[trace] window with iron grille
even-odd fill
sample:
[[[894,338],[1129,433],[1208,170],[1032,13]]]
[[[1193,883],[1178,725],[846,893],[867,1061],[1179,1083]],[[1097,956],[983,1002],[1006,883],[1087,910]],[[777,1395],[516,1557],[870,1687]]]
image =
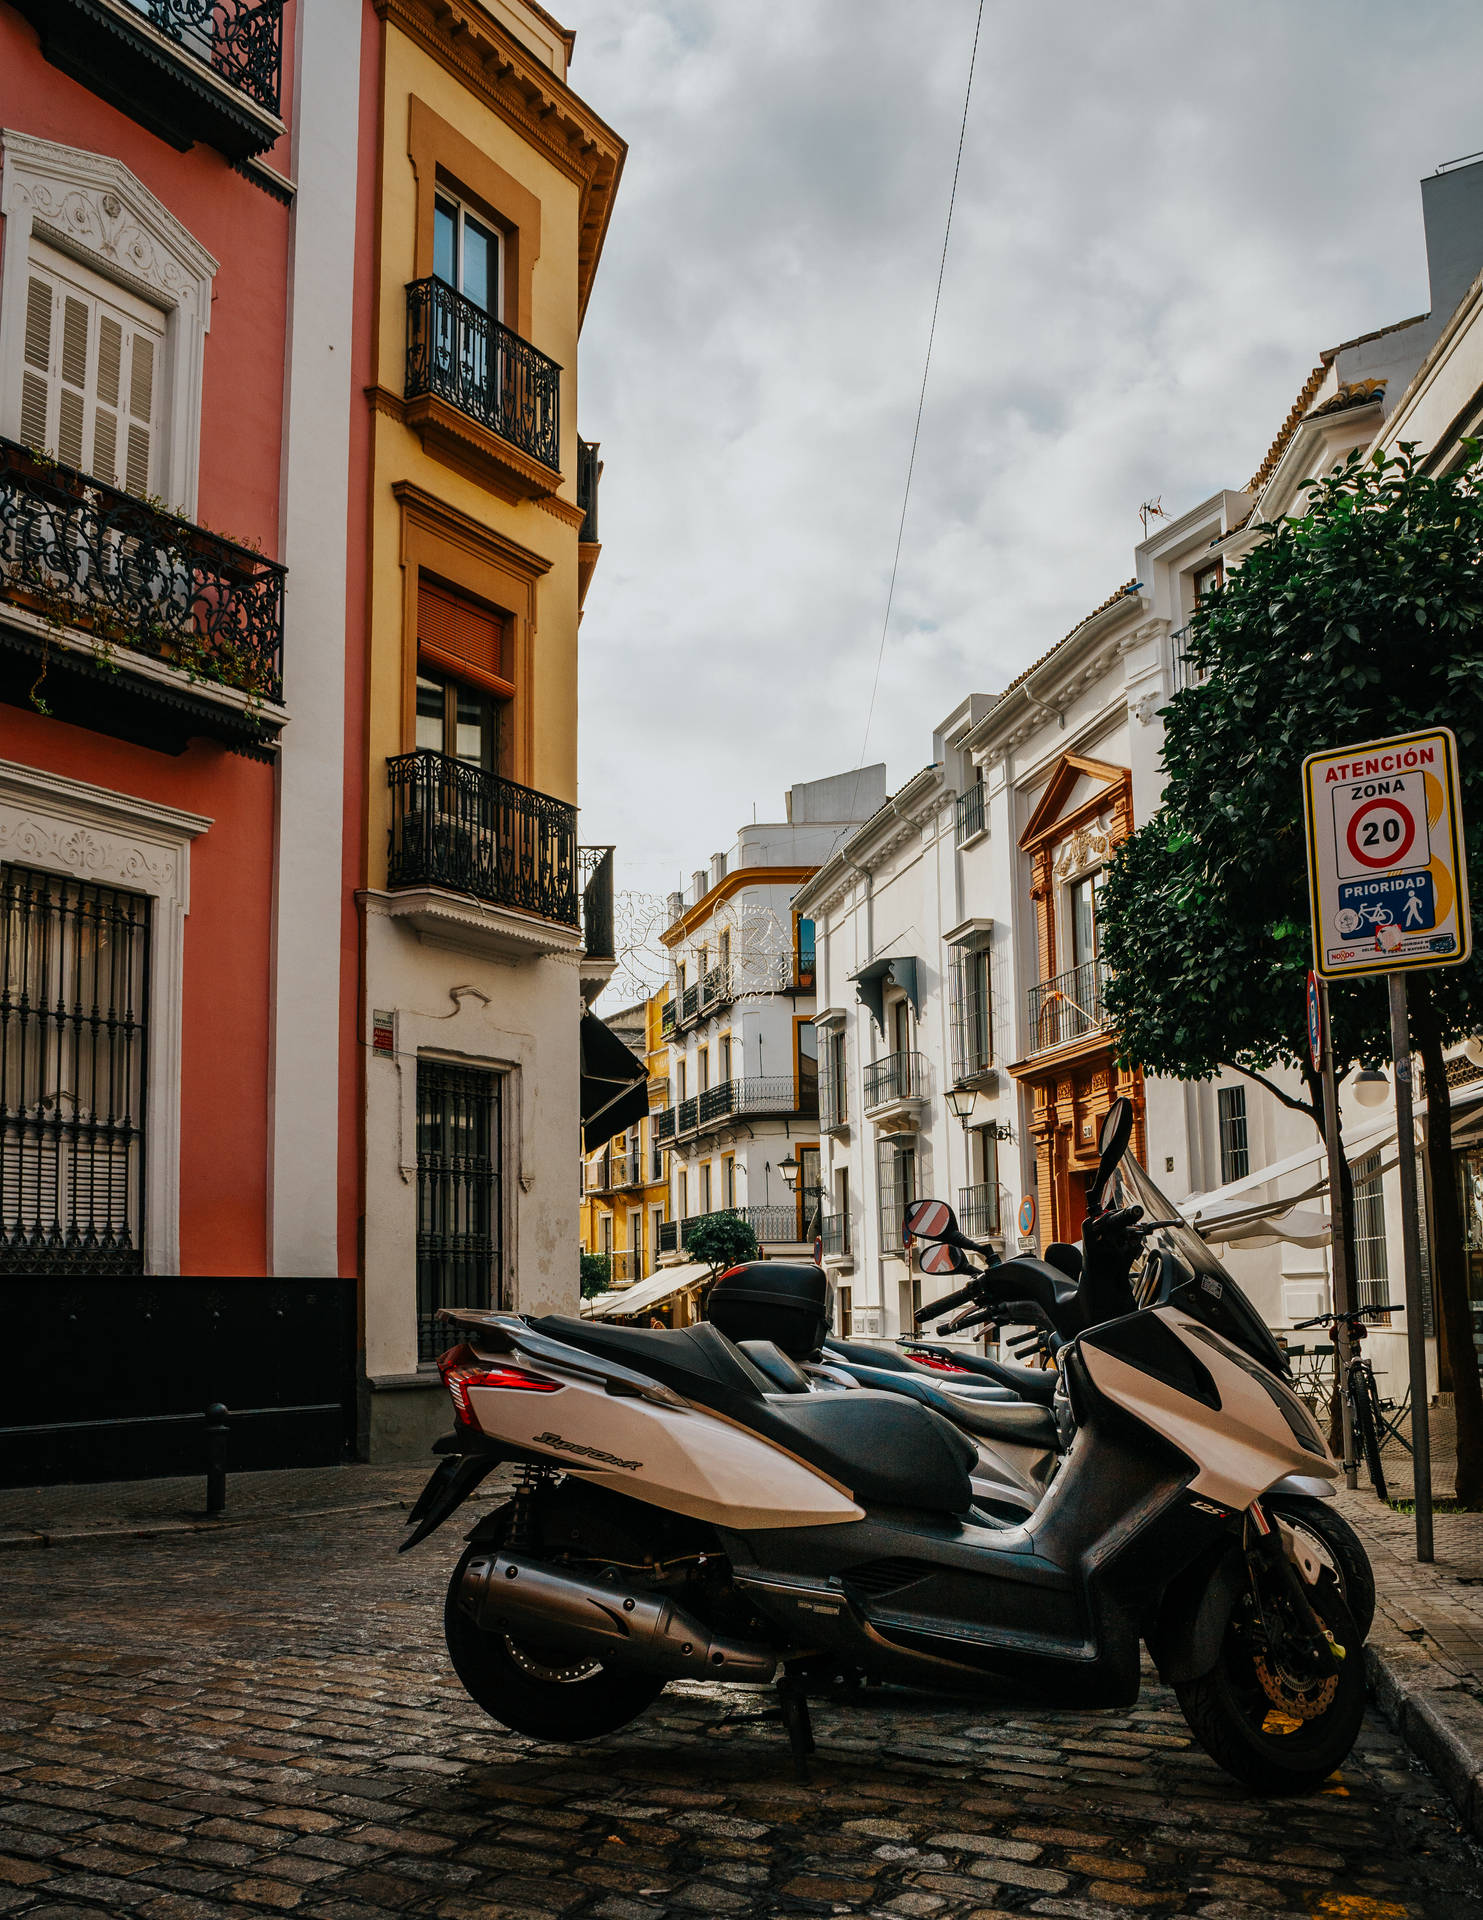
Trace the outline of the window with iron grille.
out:
[[[1219,1088],[1217,1096],[1222,1185],[1245,1177],[1249,1172],[1249,1145],[1245,1088],[1239,1087]]]
[[[119,1275],[143,1272],[146,1056],[148,1035],[150,904],[148,897],[19,866],[0,866],[0,1271]]]
[[[1376,1152],[1352,1164],[1354,1237],[1356,1274],[1356,1306],[1361,1309],[1382,1306],[1390,1299],[1386,1238],[1386,1228],[1380,1153]],[[1390,1315],[1378,1317],[1377,1324],[1389,1324]]]
[[[877,1142],[877,1160],[880,1243],[882,1252],[900,1251],[903,1245],[902,1218],[905,1209],[916,1196],[916,1149],[888,1135]]]
[[[418,1170],[417,1317],[419,1359],[431,1359],[452,1343],[450,1333],[435,1317],[441,1307],[486,1307],[502,1303],[502,1078],[493,1072],[422,1059],[417,1064],[417,1166]]]
[[[824,1030],[820,1062],[819,1097],[821,1130],[828,1132],[847,1126],[846,1036],[842,1028],[835,1027]]]
[[[951,962],[951,1028],[954,1080],[960,1083],[992,1065],[992,1049],[988,950],[981,948],[953,950]]]

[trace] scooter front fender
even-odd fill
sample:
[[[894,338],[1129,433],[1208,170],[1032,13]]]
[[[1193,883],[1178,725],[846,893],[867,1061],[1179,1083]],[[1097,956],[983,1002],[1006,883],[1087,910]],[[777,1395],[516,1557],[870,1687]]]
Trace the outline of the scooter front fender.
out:
[[[1245,1577],[1244,1557],[1239,1542],[1233,1538],[1220,1542],[1183,1571],[1166,1591],[1155,1624],[1144,1636],[1162,1681],[1168,1684],[1195,1680],[1208,1673],[1217,1661],[1233,1603]]]

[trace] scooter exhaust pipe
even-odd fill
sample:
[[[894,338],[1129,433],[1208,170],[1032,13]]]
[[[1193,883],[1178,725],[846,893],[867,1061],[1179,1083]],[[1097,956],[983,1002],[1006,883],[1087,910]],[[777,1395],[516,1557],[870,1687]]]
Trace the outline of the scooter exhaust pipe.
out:
[[[668,1596],[576,1578],[550,1565],[518,1554],[503,1552],[471,1560],[460,1581],[458,1603],[482,1630],[531,1630],[560,1643],[564,1650],[674,1678],[712,1678],[766,1685],[774,1676],[778,1657],[763,1644],[718,1634]]]

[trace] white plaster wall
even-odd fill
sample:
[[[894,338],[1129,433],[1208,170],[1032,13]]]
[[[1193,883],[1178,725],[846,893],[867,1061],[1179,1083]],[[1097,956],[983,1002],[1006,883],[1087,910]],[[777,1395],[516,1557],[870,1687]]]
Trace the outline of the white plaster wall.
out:
[[[318,0],[297,10],[294,170],[299,190],[294,209],[282,495],[283,556],[287,565],[284,647],[285,701],[292,718],[283,734],[278,769],[270,1152],[271,1260],[277,1274],[309,1276],[354,1272],[356,1249],[337,1245],[341,919],[344,903],[342,861],[349,436],[360,25],[359,0]]]
[[[503,1167],[506,1305],[518,1313],[575,1313],[578,1305],[579,1023],[582,1008],[576,957],[561,956],[509,963],[425,941],[387,914],[385,900],[374,895],[365,900],[366,1046],[371,1009],[396,1010],[396,1058],[368,1057],[366,1097],[366,1367],[372,1380],[411,1374],[417,1366],[415,1322],[416,1274],[416,1064],[420,1053],[505,1073]]]

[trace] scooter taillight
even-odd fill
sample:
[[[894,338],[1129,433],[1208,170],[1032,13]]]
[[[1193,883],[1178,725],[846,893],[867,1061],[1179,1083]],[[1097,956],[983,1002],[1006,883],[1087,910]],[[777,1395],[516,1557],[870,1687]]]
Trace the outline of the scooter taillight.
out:
[[[465,1344],[442,1353],[437,1362],[441,1377],[452,1398],[458,1420],[476,1426],[468,1396],[469,1388],[482,1387],[520,1391],[547,1392],[559,1390],[561,1382],[544,1378],[510,1365],[482,1360]]]

